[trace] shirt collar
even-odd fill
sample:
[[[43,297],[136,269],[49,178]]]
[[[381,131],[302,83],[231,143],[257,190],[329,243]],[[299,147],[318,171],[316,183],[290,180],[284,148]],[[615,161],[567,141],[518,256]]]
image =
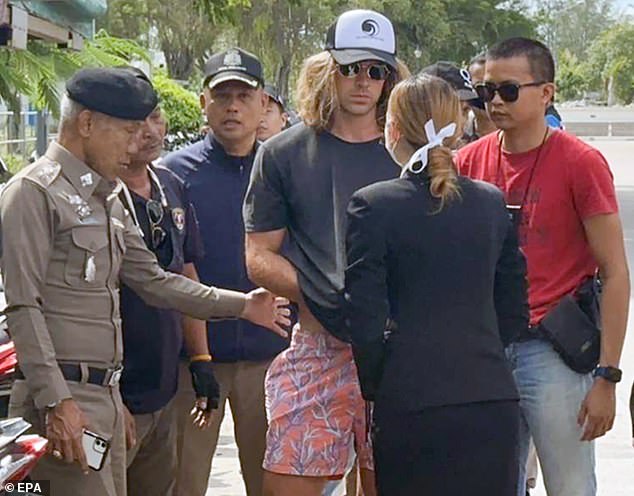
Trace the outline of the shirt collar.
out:
[[[205,149],[208,156],[224,162],[225,163],[230,162],[241,161],[245,159],[249,159],[254,157],[257,150],[261,143],[257,139],[250,153],[244,157],[236,157],[227,154],[223,146],[213,134],[212,131],[206,134],[204,139]]]
[[[49,146],[45,155],[51,160],[60,164],[63,173],[68,179],[83,199],[88,200],[103,181],[104,185],[99,189],[108,188],[111,192],[118,183],[107,181],[84,162],[79,159],[57,142],[52,142]]]

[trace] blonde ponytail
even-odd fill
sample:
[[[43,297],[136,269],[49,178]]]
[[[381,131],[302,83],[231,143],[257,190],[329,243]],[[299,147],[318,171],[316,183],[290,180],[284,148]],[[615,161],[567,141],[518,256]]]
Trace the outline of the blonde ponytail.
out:
[[[420,74],[402,81],[392,91],[389,102],[390,115],[405,139],[415,149],[422,147],[429,142],[424,125],[431,120],[435,129],[442,129],[454,122],[456,125],[452,135],[445,138],[440,146],[435,146],[428,150],[427,172],[430,179],[430,194],[440,200],[439,212],[449,202],[459,196],[458,176],[454,162],[451,148],[456,144],[461,132],[461,113],[459,99],[450,85],[442,79],[426,74]]]

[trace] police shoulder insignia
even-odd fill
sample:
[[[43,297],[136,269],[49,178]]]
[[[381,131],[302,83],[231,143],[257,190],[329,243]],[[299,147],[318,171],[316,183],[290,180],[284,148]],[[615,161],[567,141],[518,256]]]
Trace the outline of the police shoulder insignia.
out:
[[[42,185],[46,187],[50,185],[60,173],[61,169],[60,163],[49,161],[43,163],[36,169],[35,174],[36,177]]]
[[[172,219],[175,226],[179,231],[183,231],[185,227],[185,213],[183,209],[181,208],[176,208],[172,209]]]

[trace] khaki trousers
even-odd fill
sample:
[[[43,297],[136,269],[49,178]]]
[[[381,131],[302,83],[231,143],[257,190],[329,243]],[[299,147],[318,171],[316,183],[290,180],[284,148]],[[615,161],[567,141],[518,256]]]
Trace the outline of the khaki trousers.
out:
[[[148,414],[134,415],[137,444],[127,452],[127,482],[128,496],[172,496],[175,487],[177,468],[177,419],[174,398],[165,407],[158,411]]]
[[[73,399],[89,420],[89,430],[101,435],[111,440],[110,450],[100,471],[90,470],[85,476],[77,463],[69,464],[46,455],[40,460],[30,475],[34,480],[51,480],[51,496],[126,496],[126,475],[125,464],[126,454],[123,418],[123,405],[118,386],[112,388],[72,382],[68,382]],[[14,383],[9,404],[9,415],[22,417],[33,425],[33,432],[45,436],[45,411],[36,409],[24,380],[19,380]]]
[[[234,433],[238,449],[242,475],[248,496],[261,496],[263,471],[262,466],[265,448],[267,425],[264,398],[264,380],[270,361],[258,362],[214,363],[214,372],[221,389],[221,394],[219,408],[214,413],[211,426],[204,431],[193,426],[189,415],[194,403],[195,398],[187,363],[180,363],[179,386],[176,398],[176,407],[178,418],[178,471],[176,489],[176,496],[204,496],[207,489],[213,458],[217,444],[226,401],[229,401],[234,422]]]

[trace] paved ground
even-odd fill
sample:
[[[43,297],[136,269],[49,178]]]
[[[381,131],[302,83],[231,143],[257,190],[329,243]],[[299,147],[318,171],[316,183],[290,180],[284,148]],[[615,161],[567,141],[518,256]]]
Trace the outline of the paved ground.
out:
[[[629,327],[631,334],[626,342],[623,358],[624,379],[617,391],[618,398],[617,417],[614,429],[598,442],[597,452],[598,464],[599,496],[631,496],[634,492],[634,451],[628,407],[630,388],[634,380],[634,306]],[[602,139],[591,142],[604,153],[611,165],[617,186],[625,231],[627,249],[634,283],[634,140],[613,141]],[[237,450],[233,441],[231,418],[227,416],[224,423],[218,451],[214,461],[214,466],[207,496],[243,496],[245,492],[241,482],[237,457]],[[543,487],[539,487],[533,492],[533,496],[546,496]]]

